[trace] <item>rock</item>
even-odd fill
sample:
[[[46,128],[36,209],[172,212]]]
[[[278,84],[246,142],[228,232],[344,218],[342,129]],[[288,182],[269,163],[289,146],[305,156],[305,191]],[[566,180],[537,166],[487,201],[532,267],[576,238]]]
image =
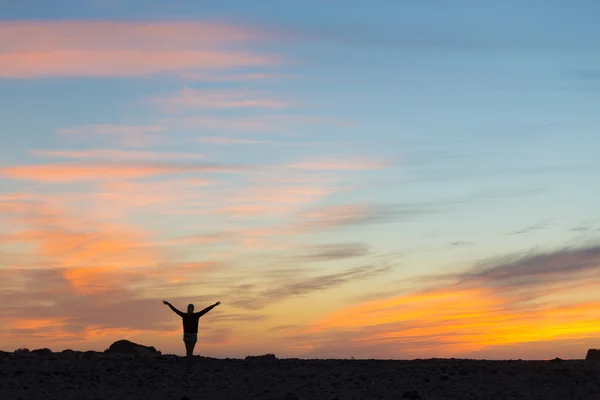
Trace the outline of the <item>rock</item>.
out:
[[[589,349],[586,355],[586,360],[599,361],[600,361],[600,350],[598,349]]]
[[[161,352],[156,350],[155,347],[151,346],[150,347],[139,344],[126,340],[120,340],[113,343],[105,352],[111,354],[127,354],[137,356],[142,356],[146,355],[151,356],[156,356],[161,355]]]
[[[53,353],[50,349],[46,348],[41,348],[43,349],[35,349],[30,352],[36,354],[43,356],[48,356],[53,354]]]
[[[551,362],[556,362],[554,363],[558,362],[562,362],[563,361],[562,359],[557,357],[557,358],[551,360]]]
[[[245,360],[250,361],[250,360],[259,361],[276,361],[277,359],[275,355],[273,354],[264,354],[266,355],[254,356],[247,356],[245,359]]]
[[[19,348],[14,351],[15,354],[25,354],[30,353],[30,350],[26,348]]]
[[[417,391],[407,391],[403,394],[402,398],[413,399],[422,399]]]

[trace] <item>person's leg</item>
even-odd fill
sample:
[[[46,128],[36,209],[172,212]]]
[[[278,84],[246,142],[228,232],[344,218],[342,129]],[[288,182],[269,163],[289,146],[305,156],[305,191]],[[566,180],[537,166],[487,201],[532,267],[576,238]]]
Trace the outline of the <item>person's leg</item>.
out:
[[[191,367],[193,359],[193,353],[195,345],[195,341],[186,341],[185,343],[186,347],[187,365],[189,367]]]

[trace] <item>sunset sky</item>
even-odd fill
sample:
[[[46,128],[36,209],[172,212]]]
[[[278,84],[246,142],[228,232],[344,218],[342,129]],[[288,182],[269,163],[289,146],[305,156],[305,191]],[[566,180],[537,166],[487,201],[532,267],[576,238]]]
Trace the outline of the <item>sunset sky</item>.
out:
[[[600,23],[600,3],[594,0],[321,1],[63,0],[0,1],[0,349],[10,351],[20,347],[104,351],[113,341],[125,338],[169,353],[184,354],[181,319],[161,303],[164,298],[183,311],[191,301],[199,310],[219,300],[223,304],[202,318],[196,354],[223,358],[269,353],[282,357],[323,358],[584,358],[587,348],[600,348]]]

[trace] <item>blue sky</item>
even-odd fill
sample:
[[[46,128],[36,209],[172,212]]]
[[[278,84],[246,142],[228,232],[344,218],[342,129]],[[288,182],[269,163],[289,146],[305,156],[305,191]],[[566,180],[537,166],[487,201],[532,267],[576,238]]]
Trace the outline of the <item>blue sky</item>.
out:
[[[431,290],[452,291],[430,277],[481,268],[481,263],[514,268],[504,257],[516,257],[526,264],[532,254],[549,253],[562,260],[569,248],[595,249],[600,228],[598,170],[600,82],[599,5],[591,1],[467,1],[289,2],[97,1],[0,2],[0,128],[4,144],[0,149],[1,264],[3,274],[18,271],[61,277],[71,285],[47,288],[38,301],[65,292],[48,313],[54,316],[44,337],[28,332],[31,322],[15,319],[12,309],[2,309],[13,324],[0,334],[15,347],[26,338],[61,344],[60,337],[81,341],[81,347],[100,346],[115,335],[140,335],[140,341],[165,327],[151,318],[132,328],[108,316],[99,326],[56,310],[84,295],[99,301],[115,291],[120,302],[142,302],[149,312],[167,294],[185,302],[201,292],[233,304],[229,313],[260,312],[254,328],[259,337],[285,315],[293,314],[307,302],[325,301],[329,306],[303,315],[292,333],[273,339],[281,353],[308,356],[325,355],[327,340],[303,331],[325,319],[328,331],[342,329],[331,316],[372,297],[381,300]],[[239,355],[261,348],[256,340],[243,340],[224,315],[211,332],[215,355]],[[478,346],[451,348],[440,343],[430,351],[454,356],[475,353],[491,357],[504,352],[482,339]],[[567,357],[598,338],[589,327],[561,341]],[[596,290],[565,266],[552,284]],[[356,353],[375,358],[391,352],[376,341],[380,331]],[[149,283],[127,273],[131,267],[161,271]],[[575,301],[565,297],[535,300],[550,309]],[[489,281],[481,289],[514,303],[510,291],[497,293]],[[546,270],[535,269],[541,283],[531,293],[547,290]],[[424,354],[418,345],[396,357]],[[282,302],[273,309],[263,303],[269,297]],[[343,334],[350,347],[357,346],[355,336]],[[573,255],[575,265],[581,256],[593,264],[586,252]],[[526,343],[511,343],[515,355]],[[378,324],[365,320],[365,330]],[[240,283],[225,283],[232,275]],[[166,330],[176,332],[176,320]],[[369,273],[355,268],[373,266]]]

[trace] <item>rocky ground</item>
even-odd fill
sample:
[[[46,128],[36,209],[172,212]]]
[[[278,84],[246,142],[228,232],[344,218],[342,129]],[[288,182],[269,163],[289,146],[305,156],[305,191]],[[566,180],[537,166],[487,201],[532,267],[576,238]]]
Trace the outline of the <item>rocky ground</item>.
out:
[[[600,400],[600,363],[589,361],[495,361],[449,360],[384,361],[372,360],[252,360],[195,358],[195,368],[190,372],[185,371],[183,358],[170,355],[134,356],[88,352],[40,353],[0,353],[0,400],[71,399],[178,399],[341,399],[483,399],[488,400],[529,399],[565,399]]]

